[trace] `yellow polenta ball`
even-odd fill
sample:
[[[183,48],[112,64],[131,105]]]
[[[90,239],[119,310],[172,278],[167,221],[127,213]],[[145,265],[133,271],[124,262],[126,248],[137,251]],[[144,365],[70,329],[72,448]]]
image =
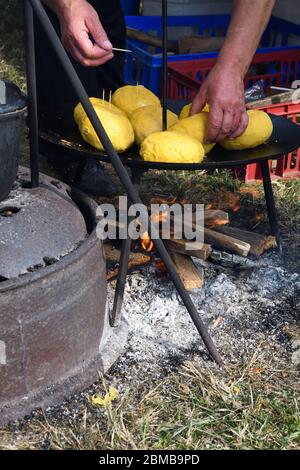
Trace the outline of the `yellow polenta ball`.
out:
[[[231,139],[227,138],[220,143],[225,149],[230,150],[241,150],[254,148],[259,146],[266,142],[271,137],[273,130],[273,124],[271,119],[268,114],[262,111],[258,110],[248,110],[247,113],[249,118],[249,122],[248,126],[242,135],[235,139]]]
[[[204,144],[206,132],[208,121],[208,115],[208,112],[199,113],[187,118],[179,120],[176,124],[168,130],[178,132],[185,134],[187,134],[197,139],[203,146],[206,154],[211,151],[215,144]]]
[[[89,98],[91,103],[92,103],[94,108],[100,107],[101,108],[112,109],[117,110],[117,108],[112,104],[105,100],[98,98],[92,97],[90,98]],[[74,110],[74,118],[75,122],[79,125],[82,118],[86,117],[86,114],[81,103],[78,103]]]
[[[205,154],[204,149],[200,142],[196,139],[187,135],[181,133],[166,131],[162,132],[157,132],[149,135],[142,143],[140,150],[141,157],[146,161],[154,162],[177,163],[200,163],[203,161]]]
[[[112,103],[120,109],[122,110],[129,116],[134,110],[143,106],[151,105],[155,105],[160,106],[160,101],[156,95],[142,85],[133,86],[127,85],[118,89],[113,93],[112,98]]]
[[[124,151],[132,145],[134,141],[134,134],[132,126],[126,115],[121,111],[115,107],[111,108],[104,106],[96,106],[95,110],[115,150],[120,151]],[[79,122],[79,128],[82,138],[92,146],[100,150],[104,150],[103,146],[98,137],[86,114]]]
[[[162,107],[158,106],[148,105],[150,106],[144,106],[135,110],[130,116],[130,120],[134,130],[135,136],[135,141],[139,146],[145,138],[149,135],[155,132],[158,132],[162,130]],[[177,115],[167,109],[167,127],[174,125],[178,120]]]
[[[192,104],[192,103],[185,105],[181,110],[179,117],[179,119],[183,119],[186,118],[190,116],[190,112]],[[201,112],[209,112],[209,106],[207,103]]]

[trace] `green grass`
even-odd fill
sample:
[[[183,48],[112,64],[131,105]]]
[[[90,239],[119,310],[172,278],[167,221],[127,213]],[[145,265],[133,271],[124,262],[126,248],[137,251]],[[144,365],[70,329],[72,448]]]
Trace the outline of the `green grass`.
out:
[[[230,367],[222,371],[216,367],[202,364],[197,366],[197,359],[182,365],[177,372],[170,375],[152,388],[147,384],[136,389],[128,389],[119,400],[106,409],[93,407],[86,398],[79,406],[80,410],[75,421],[62,419],[61,423],[49,413],[40,415],[13,432],[6,431],[0,432],[0,449],[37,449],[41,448],[60,449],[200,449],[300,449],[299,371],[288,370],[281,364],[274,365],[264,354],[257,352],[248,362]]]
[[[0,9],[1,13],[0,30],[1,43],[0,48],[0,78],[15,82],[24,92],[26,86],[26,82],[25,78],[24,65],[23,36],[22,2],[15,0],[0,0]]]

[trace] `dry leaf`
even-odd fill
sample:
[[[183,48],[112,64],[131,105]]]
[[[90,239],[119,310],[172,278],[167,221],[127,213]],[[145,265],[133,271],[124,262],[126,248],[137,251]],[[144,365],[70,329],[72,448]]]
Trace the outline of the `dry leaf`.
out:
[[[119,395],[117,390],[114,387],[110,386],[109,389],[108,393],[106,393],[104,397],[102,397],[96,394],[90,397],[89,401],[90,401],[92,405],[96,406],[100,406],[107,407],[111,405],[111,402],[117,399]]]

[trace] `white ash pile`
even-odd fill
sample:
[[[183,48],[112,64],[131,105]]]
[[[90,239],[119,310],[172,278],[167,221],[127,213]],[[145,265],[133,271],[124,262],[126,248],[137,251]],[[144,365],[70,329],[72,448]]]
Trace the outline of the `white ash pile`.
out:
[[[256,268],[251,267],[246,269],[233,269],[202,262],[194,259],[194,262],[205,266],[205,283],[202,289],[196,290],[190,294],[203,320],[209,327],[210,333],[226,363],[237,362],[255,351],[262,343],[269,352],[275,355],[290,355],[291,343],[287,329],[295,325],[300,315],[299,303],[300,283],[300,274],[290,273],[282,267],[280,257],[273,254],[264,257],[264,263]],[[118,363],[118,369],[136,380],[146,380],[144,372],[158,376],[165,371],[173,368],[190,355],[198,354],[206,359],[207,355],[202,342],[175,288],[168,277],[158,277],[156,269],[151,264],[128,276],[123,307],[123,313],[129,322],[130,334],[126,353]],[[109,284],[109,297],[112,302],[115,286],[115,282]]]

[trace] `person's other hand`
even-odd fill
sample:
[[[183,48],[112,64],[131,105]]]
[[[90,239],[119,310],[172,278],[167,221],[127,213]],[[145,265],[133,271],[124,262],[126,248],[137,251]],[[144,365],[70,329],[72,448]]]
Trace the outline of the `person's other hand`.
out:
[[[190,114],[192,115],[201,112],[207,102],[210,108],[208,126],[206,136],[206,142],[210,143],[222,141],[226,137],[235,138],[241,135],[248,125],[248,116],[246,110],[244,95],[244,84],[239,72],[232,67],[217,64],[210,72],[208,77],[201,87],[193,102]]]
[[[98,15],[94,8],[85,0],[74,0],[71,2],[65,2],[61,8],[56,12],[60,21],[61,33],[61,39],[65,48],[72,56],[76,60],[84,66],[98,66],[108,61],[113,58],[112,46],[102,26]]]

